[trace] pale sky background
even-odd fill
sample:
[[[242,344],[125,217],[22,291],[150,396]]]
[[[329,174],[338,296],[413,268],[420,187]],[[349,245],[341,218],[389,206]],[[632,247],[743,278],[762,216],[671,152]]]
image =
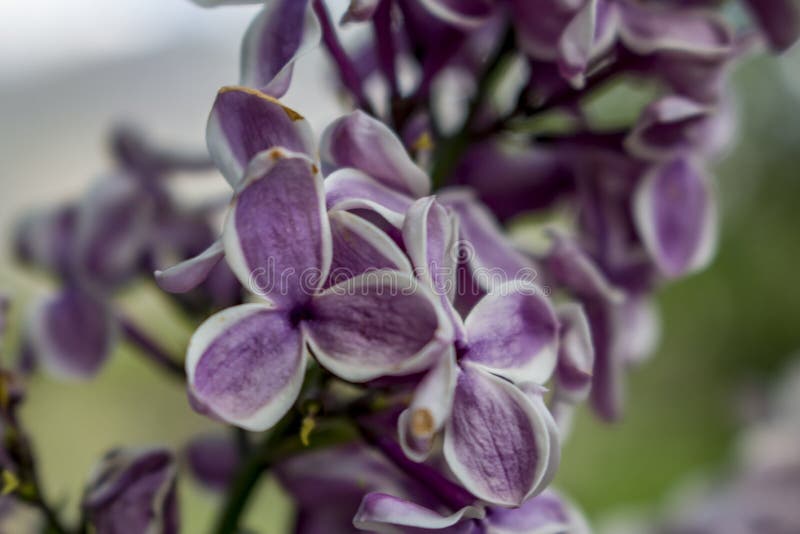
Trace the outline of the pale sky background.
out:
[[[166,146],[204,150],[204,132],[207,115],[218,87],[238,82],[239,47],[242,35],[260,6],[226,6],[204,10],[187,0],[0,0],[0,207],[0,249],[6,248],[10,223],[28,209],[80,194],[93,178],[109,169],[105,150],[106,136],[112,124],[121,120],[133,122]],[[293,88],[284,100],[309,118],[317,134],[342,108],[328,91],[319,90],[331,73],[318,50],[304,57],[297,68]],[[225,191],[223,179],[204,179],[201,188]],[[336,17],[345,9],[347,0],[328,2]]]

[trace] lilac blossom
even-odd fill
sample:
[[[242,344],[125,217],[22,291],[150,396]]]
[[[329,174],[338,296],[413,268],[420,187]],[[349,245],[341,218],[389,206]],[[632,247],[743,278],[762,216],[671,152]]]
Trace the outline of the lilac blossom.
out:
[[[136,450],[126,449],[109,452],[97,467],[81,503],[90,523],[98,534],[118,534],[146,532],[150,531],[170,534],[179,532],[178,506],[175,484],[176,469],[171,453],[162,449],[152,449]]]

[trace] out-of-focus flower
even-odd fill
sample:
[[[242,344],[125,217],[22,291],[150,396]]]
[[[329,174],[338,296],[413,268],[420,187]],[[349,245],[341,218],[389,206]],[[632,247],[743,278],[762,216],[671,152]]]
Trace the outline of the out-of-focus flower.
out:
[[[175,485],[176,467],[171,452],[161,449],[148,449],[144,450],[120,449],[108,453],[97,468],[91,479],[82,504],[89,522],[98,534],[137,534],[145,532],[157,532],[165,534],[176,534],[179,530],[179,511]]]
[[[219,434],[209,434],[194,437],[185,448],[184,453],[190,472],[203,486],[215,491],[225,491],[232,480],[241,457],[237,444],[230,436]]]

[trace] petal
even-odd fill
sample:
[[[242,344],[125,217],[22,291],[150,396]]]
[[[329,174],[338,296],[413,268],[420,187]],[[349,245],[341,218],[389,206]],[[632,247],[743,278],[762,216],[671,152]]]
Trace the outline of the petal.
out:
[[[323,166],[327,172],[345,167],[351,167],[361,170],[384,185],[396,191],[417,197],[427,194],[430,189],[430,181],[426,173],[413,162],[399,139],[385,124],[358,110],[329,124],[323,135],[320,147],[320,155]]]
[[[205,434],[192,439],[186,448],[185,453],[189,469],[194,478],[206,487],[218,491],[225,491],[233,479],[241,459],[241,455],[233,436],[228,434]]]
[[[455,26],[465,29],[474,29],[480,26],[489,20],[493,14],[494,8],[491,3],[481,0],[420,0],[420,3],[436,17]]]
[[[306,301],[326,280],[331,260],[331,236],[324,200],[322,181],[313,162],[304,156],[273,149],[258,156],[251,164],[243,188],[237,193],[224,225],[223,238],[226,260],[242,284],[254,292],[280,305],[289,306]]]
[[[384,270],[367,273],[331,287],[312,299],[309,312],[310,317],[303,325],[313,352],[319,362],[331,372],[348,381],[363,382],[383,376],[412,374],[426,368],[452,339],[452,328],[444,316],[435,296],[408,274],[397,271]]]
[[[483,509],[473,506],[467,506],[448,516],[444,516],[432,510],[407,500],[398,498],[384,493],[371,493],[365,496],[355,517],[352,522],[356,528],[373,532],[394,532],[390,525],[436,530],[452,527],[463,520],[470,519],[482,519],[485,515]]]
[[[481,204],[468,189],[452,188],[437,196],[438,200],[458,214],[460,235],[466,261],[481,287],[488,290],[498,283],[516,279],[534,280],[537,275],[532,263],[512,246],[503,233],[499,224],[486,207]]]
[[[277,146],[291,151],[308,154],[314,154],[313,134],[307,121],[295,111],[283,105],[273,97],[255,90],[243,87],[225,87],[220,90],[215,101],[207,124],[206,137],[209,152],[214,162],[229,184],[236,187],[242,179],[246,168],[252,158],[261,152]]]
[[[369,271],[389,269],[411,273],[412,269],[406,256],[394,241],[384,232],[371,223],[356,215],[343,211],[334,211],[329,214],[333,247],[333,253],[331,266],[326,287],[337,284]]]
[[[85,380],[94,376],[108,357],[114,341],[114,323],[105,303],[85,290],[72,286],[68,286],[59,293],[43,300],[33,307],[27,327],[26,334],[36,357],[43,363],[48,371],[57,377],[73,380]]]
[[[177,534],[179,530],[179,513],[176,495],[176,481],[177,467],[174,457],[167,449],[117,449],[107,454],[95,469],[82,502],[82,507],[88,521],[89,530],[101,534],[128,532],[157,532],[165,534]]]
[[[405,194],[399,193],[375,180],[359,170],[348,168],[335,171],[328,175],[324,182],[326,194],[326,202],[329,210],[350,210],[365,209],[374,211],[386,219],[389,223],[398,228],[402,227],[405,215],[413,200]]]
[[[458,257],[458,219],[431,196],[417,200],[409,209],[405,219],[402,231],[404,245],[413,266],[415,275],[426,284],[438,296],[460,339],[464,336],[463,321],[453,306],[456,289],[456,276]]]
[[[72,262],[78,210],[74,205],[67,205],[44,211],[36,211],[24,215],[18,223],[15,230],[14,241],[15,252],[19,259],[36,267],[45,269],[63,276],[68,276],[73,268]]]
[[[473,366],[464,366],[458,376],[451,418],[447,421],[444,444],[444,455],[450,468],[463,486],[477,497],[491,503],[503,506],[518,506],[536,489],[547,472],[550,453],[550,439],[546,420],[528,396],[510,382]]]
[[[134,275],[152,235],[155,209],[154,200],[136,179],[123,175],[104,178],[95,183],[80,205],[76,219],[74,249],[70,254],[74,261],[73,265],[82,282],[92,286],[107,288],[122,283]]]
[[[461,360],[471,362],[517,383],[533,382],[539,384],[545,383],[551,375],[557,362],[558,332],[558,322],[554,311],[549,301],[537,286],[523,282],[513,281],[498,287],[477,303],[465,321],[467,334],[467,350],[460,356]]]
[[[702,148],[707,142],[712,131],[712,107],[678,96],[666,96],[648,105],[634,128],[625,140],[626,149],[636,156],[647,159],[665,159]]]
[[[457,250],[458,240],[458,220],[431,196],[417,200],[409,209],[402,230],[404,245],[415,271],[416,276],[428,284],[433,291],[447,302],[452,301],[455,290],[455,271],[458,258]]]
[[[283,417],[295,402],[303,381],[307,355],[299,329],[294,326],[287,313],[269,309],[261,305],[248,304],[229,308],[209,318],[194,333],[189,344],[186,360],[186,370],[190,388],[194,396],[217,416],[231,424],[250,430],[257,431],[268,429]]]
[[[562,75],[576,88],[582,88],[585,82],[585,74],[591,59],[607,50],[613,43],[616,36],[618,22],[616,4],[605,0],[588,0],[572,19],[565,29],[559,41],[559,69]]]
[[[565,235],[552,231],[551,236],[553,244],[547,255],[546,264],[549,273],[559,285],[566,288],[573,294],[582,298],[598,298],[612,302],[620,302],[624,297],[621,290],[613,286],[599,267],[580,246]]]
[[[518,42],[521,50],[533,58],[545,61],[554,61],[560,57],[559,44],[562,35],[570,22],[578,12],[582,5],[581,0],[512,0],[510,4]]]
[[[730,53],[733,40],[731,31],[724,21],[712,12],[663,6],[645,5],[638,3],[626,2],[620,4],[620,36],[625,45],[636,53],[644,55],[656,52],[677,52],[684,53],[697,57],[720,57]]]
[[[614,311],[613,306],[606,303],[589,301],[585,303],[585,307],[592,335],[592,342],[595,349],[595,359],[591,390],[590,394],[592,406],[601,417],[607,420],[616,420],[621,416],[624,402],[624,377],[625,363],[615,348],[619,336],[618,325],[614,319]]]
[[[349,7],[343,16],[340,23],[343,24],[350,22],[363,22],[371,19],[381,0],[350,0]]]
[[[434,436],[443,426],[445,422],[450,415],[455,388],[456,378],[456,367],[454,350],[450,347],[435,366],[427,373],[417,387],[412,401],[409,407],[402,412],[398,420],[398,428],[399,440],[405,454],[411,459],[418,462],[424,461],[431,451]]]
[[[294,62],[298,57],[317,45],[321,37],[320,25],[307,0],[274,0],[267,3],[265,7],[253,21],[249,27],[243,41],[241,58],[242,72],[242,85],[258,88],[265,93],[278,98],[284,95],[289,87]]]
[[[521,507],[512,509],[498,508],[493,508],[486,520],[490,527],[489,531],[493,534],[517,534],[521,533],[536,534],[589,534],[589,529],[586,521],[572,505],[555,492],[548,490],[527,501]]]
[[[213,7],[229,5],[245,5],[262,3],[264,0],[190,0],[199,6],[206,7]]]
[[[182,293],[190,291],[204,282],[214,268],[224,256],[223,242],[217,240],[210,247],[198,255],[166,269],[154,271],[156,282],[162,290],[172,293]]]
[[[747,6],[765,34],[769,43],[774,50],[784,51],[793,45],[800,36],[800,9],[795,0],[744,0]]]
[[[638,232],[654,261],[665,275],[675,277],[703,268],[710,260],[714,252],[717,233],[716,208],[708,179],[694,162],[684,159],[677,159],[655,167],[643,178],[636,191],[633,209]]]
[[[556,373],[556,391],[555,396],[557,400],[573,404],[584,401],[588,396],[591,386],[594,363],[594,350],[589,323],[583,308],[579,304],[569,303],[559,306],[558,315],[561,326],[560,336],[561,340],[558,356],[558,363]]]

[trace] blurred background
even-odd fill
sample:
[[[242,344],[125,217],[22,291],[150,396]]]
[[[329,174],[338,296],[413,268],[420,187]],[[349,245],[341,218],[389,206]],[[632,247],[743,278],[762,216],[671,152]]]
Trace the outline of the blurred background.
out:
[[[777,380],[791,359],[800,356],[800,284],[795,277],[800,261],[800,51],[796,48],[781,58],[766,57],[748,61],[733,75],[740,118],[739,140],[716,172],[724,222],[718,256],[708,271],[664,288],[659,296],[663,336],[658,353],[630,376],[626,417],[623,422],[607,426],[583,412],[567,447],[557,483],[595,519],[657,510],[679,482],[698,473],[718,476],[730,468],[738,430],[746,421],[749,403]],[[184,0],[43,0],[28,2],[0,2],[0,291],[11,294],[14,304],[13,321],[18,323],[24,303],[52,283],[16,267],[8,251],[12,221],[28,210],[76,196],[109,167],[105,147],[110,126],[123,121],[139,126],[156,142],[188,150],[203,151],[205,120],[218,87],[237,82],[239,40],[257,7],[203,10]],[[114,445],[163,443],[177,448],[196,432],[215,428],[188,408],[183,390],[122,345],[96,380],[87,385],[61,384],[39,375],[32,381],[23,415],[38,445],[46,487],[59,503],[73,510],[96,458]],[[182,352],[191,331],[152,285],[143,282],[121,297],[125,308],[178,355]],[[317,132],[340,111],[340,104],[319,85],[330,75],[320,55],[311,54],[300,62],[287,102],[307,116]],[[287,501],[272,482],[264,486],[246,522],[258,532],[282,533],[290,515]],[[216,498],[185,479],[181,484],[186,532],[199,532],[215,511]],[[222,178],[212,173],[185,186],[187,196],[227,190]],[[621,103],[610,97],[606,113],[625,113]],[[331,2],[334,14],[343,11],[345,0]],[[16,341],[12,335],[5,354],[13,354]]]

